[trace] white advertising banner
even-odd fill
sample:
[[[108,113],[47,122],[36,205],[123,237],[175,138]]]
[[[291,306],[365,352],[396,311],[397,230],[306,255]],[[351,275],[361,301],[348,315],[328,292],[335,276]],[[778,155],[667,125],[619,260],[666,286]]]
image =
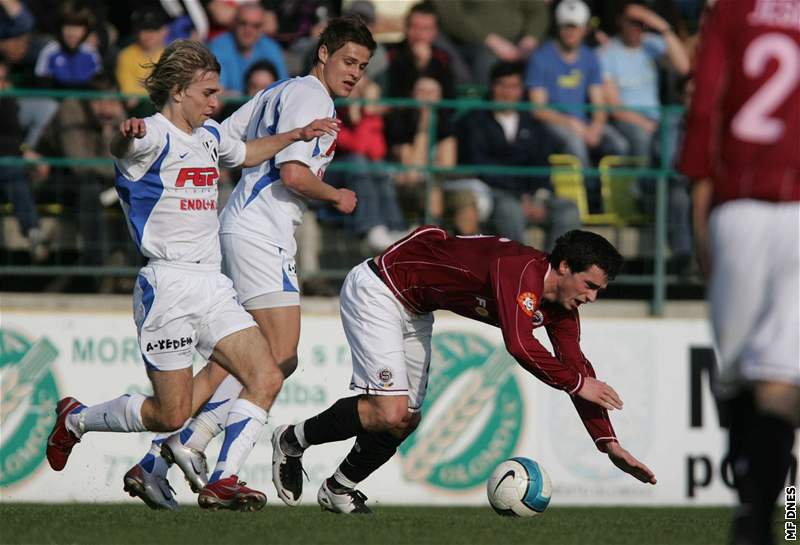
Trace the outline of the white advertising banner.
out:
[[[360,487],[373,502],[392,504],[485,504],[485,481],[497,463],[513,455],[537,459],[552,476],[554,505],[688,505],[733,504],[734,497],[724,463],[725,439],[709,389],[709,370],[713,365],[709,328],[704,320],[593,319],[582,322],[582,345],[600,378],[613,386],[625,402],[624,409],[611,414],[621,444],[655,471],[659,481],[656,486],[644,485],[618,470],[593,444],[566,394],[547,388],[508,357],[498,329],[445,313],[437,315],[429,387],[420,427],[400,448],[398,454]],[[63,472],[52,472],[44,459],[46,440],[55,418],[53,409],[58,399],[69,394],[90,405],[126,392],[151,391],[138,350],[132,317],[121,313],[6,313],[0,324],[0,500],[48,502],[129,500],[122,490],[122,476],[149,448],[149,434],[88,434],[75,449]],[[275,425],[302,420],[330,406],[338,397],[349,396],[350,354],[338,317],[311,315],[303,317],[299,370],[287,381],[271,413],[268,429],[239,476],[280,504],[271,482],[270,434]],[[304,502],[314,502],[320,482],[333,472],[350,447],[353,440],[309,449],[303,460],[310,479],[305,485]],[[180,502],[194,502],[194,497],[175,467],[169,475]],[[221,441],[220,437],[208,447],[209,462],[214,463]],[[546,343],[544,330],[536,334]]]

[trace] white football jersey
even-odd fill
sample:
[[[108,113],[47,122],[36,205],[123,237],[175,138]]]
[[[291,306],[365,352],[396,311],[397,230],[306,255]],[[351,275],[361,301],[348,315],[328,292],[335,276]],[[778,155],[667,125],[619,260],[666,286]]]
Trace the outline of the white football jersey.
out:
[[[241,140],[230,138],[216,121],[210,120],[190,135],[179,129],[159,113],[145,119],[146,135],[140,139],[133,139],[128,155],[115,161],[116,187],[128,224],[129,230],[140,251],[145,257],[187,263],[220,264],[221,258],[218,235],[219,223],[217,211],[219,164],[226,166],[237,166],[245,160],[246,146]]]
[[[309,142],[296,142],[283,149],[272,159],[257,166],[245,169],[221,215],[221,233],[245,235],[266,241],[279,247],[294,255],[296,251],[294,233],[307,206],[305,198],[288,189],[280,179],[280,166],[287,161],[298,161],[308,166],[313,173],[322,178],[326,167],[332,160],[335,148],[335,137],[326,134]],[[223,130],[233,138],[248,140],[289,131],[306,125],[316,119],[336,116],[333,101],[323,85],[316,77],[309,75],[279,81],[257,94],[222,123]]]

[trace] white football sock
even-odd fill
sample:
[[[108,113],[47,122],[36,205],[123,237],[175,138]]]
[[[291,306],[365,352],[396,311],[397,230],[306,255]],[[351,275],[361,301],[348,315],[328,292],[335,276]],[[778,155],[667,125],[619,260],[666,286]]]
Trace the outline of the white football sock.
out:
[[[148,431],[142,422],[141,413],[142,405],[146,397],[137,393],[132,394],[126,394],[110,401],[96,405],[89,406],[77,413],[69,414],[66,419],[66,427],[78,437],[89,431],[120,432],[137,432]]]
[[[267,412],[251,402],[243,399],[237,399],[231,407],[225,427],[225,434],[223,443],[215,469],[210,478],[209,483],[237,474],[249,454],[259,439],[268,417]]]
[[[307,449],[310,445],[307,441],[305,437],[304,430],[304,421],[294,425],[294,433],[298,443],[303,449]]]
[[[233,375],[228,375],[220,384],[210,399],[201,409],[197,416],[191,419],[180,435],[180,442],[186,446],[202,452],[213,438],[224,430],[229,411],[242,390],[242,386]]]

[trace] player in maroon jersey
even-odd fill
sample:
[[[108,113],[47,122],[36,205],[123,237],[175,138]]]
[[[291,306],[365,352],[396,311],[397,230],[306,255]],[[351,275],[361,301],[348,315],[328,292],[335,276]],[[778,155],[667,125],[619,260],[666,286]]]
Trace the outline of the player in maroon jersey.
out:
[[[580,328],[578,306],[594,301],[619,269],[623,260],[615,248],[600,235],[575,229],[559,238],[551,255],[503,237],[450,237],[442,228],[425,225],[377,256],[355,267],[346,277],[340,300],[342,322],[352,351],[353,369],[351,388],[360,395],[341,399],[321,414],[294,426],[279,426],[273,435],[273,481],[281,494],[298,499],[302,491],[302,451],[309,446],[357,437],[356,444],[334,475],[322,484],[317,498],[324,509],[351,514],[369,512],[364,503],[365,497],[355,486],[391,458],[399,445],[419,425],[430,360],[433,311],[442,309],[501,328],[508,352],[528,371],[545,383],[568,394],[599,451],[607,453],[613,463],[642,482],[656,484],[653,472],[620,446],[609,419],[607,411],[622,408],[622,402],[612,387],[600,381],[579,346]],[[556,354],[550,354],[531,333],[537,327],[545,327]]]
[[[720,0],[705,14],[694,80],[695,90],[687,122],[687,131],[680,169],[693,179],[694,223],[702,265],[710,275],[709,291],[711,318],[718,347],[721,371],[718,395],[730,413],[730,457],[741,504],[734,522],[733,542],[737,544],[772,544],[771,525],[775,499],[784,485],[792,457],[795,429],[800,423],[800,193],[800,0]]]

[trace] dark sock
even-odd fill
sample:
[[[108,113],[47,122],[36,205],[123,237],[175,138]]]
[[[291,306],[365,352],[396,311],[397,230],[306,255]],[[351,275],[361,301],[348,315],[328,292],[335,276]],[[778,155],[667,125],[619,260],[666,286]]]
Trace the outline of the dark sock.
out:
[[[358,435],[351,451],[340,465],[339,470],[349,480],[356,483],[363,481],[372,473],[384,464],[392,457],[403,440],[387,432],[365,432]]]
[[[358,404],[359,396],[340,399],[323,412],[305,421],[303,425],[303,430],[306,441],[310,444],[315,445],[344,440],[364,432],[358,413]],[[295,443],[297,442],[293,426],[291,434]]]
[[[752,393],[746,393],[739,396],[733,403],[730,436],[730,454],[734,472],[734,483],[738,491],[741,505],[734,524],[735,539],[765,545],[774,543],[772,532],[772,519],[776,498],[785,485],[792,458],[794,431],[789,422],[775,415],[758,411]]]

